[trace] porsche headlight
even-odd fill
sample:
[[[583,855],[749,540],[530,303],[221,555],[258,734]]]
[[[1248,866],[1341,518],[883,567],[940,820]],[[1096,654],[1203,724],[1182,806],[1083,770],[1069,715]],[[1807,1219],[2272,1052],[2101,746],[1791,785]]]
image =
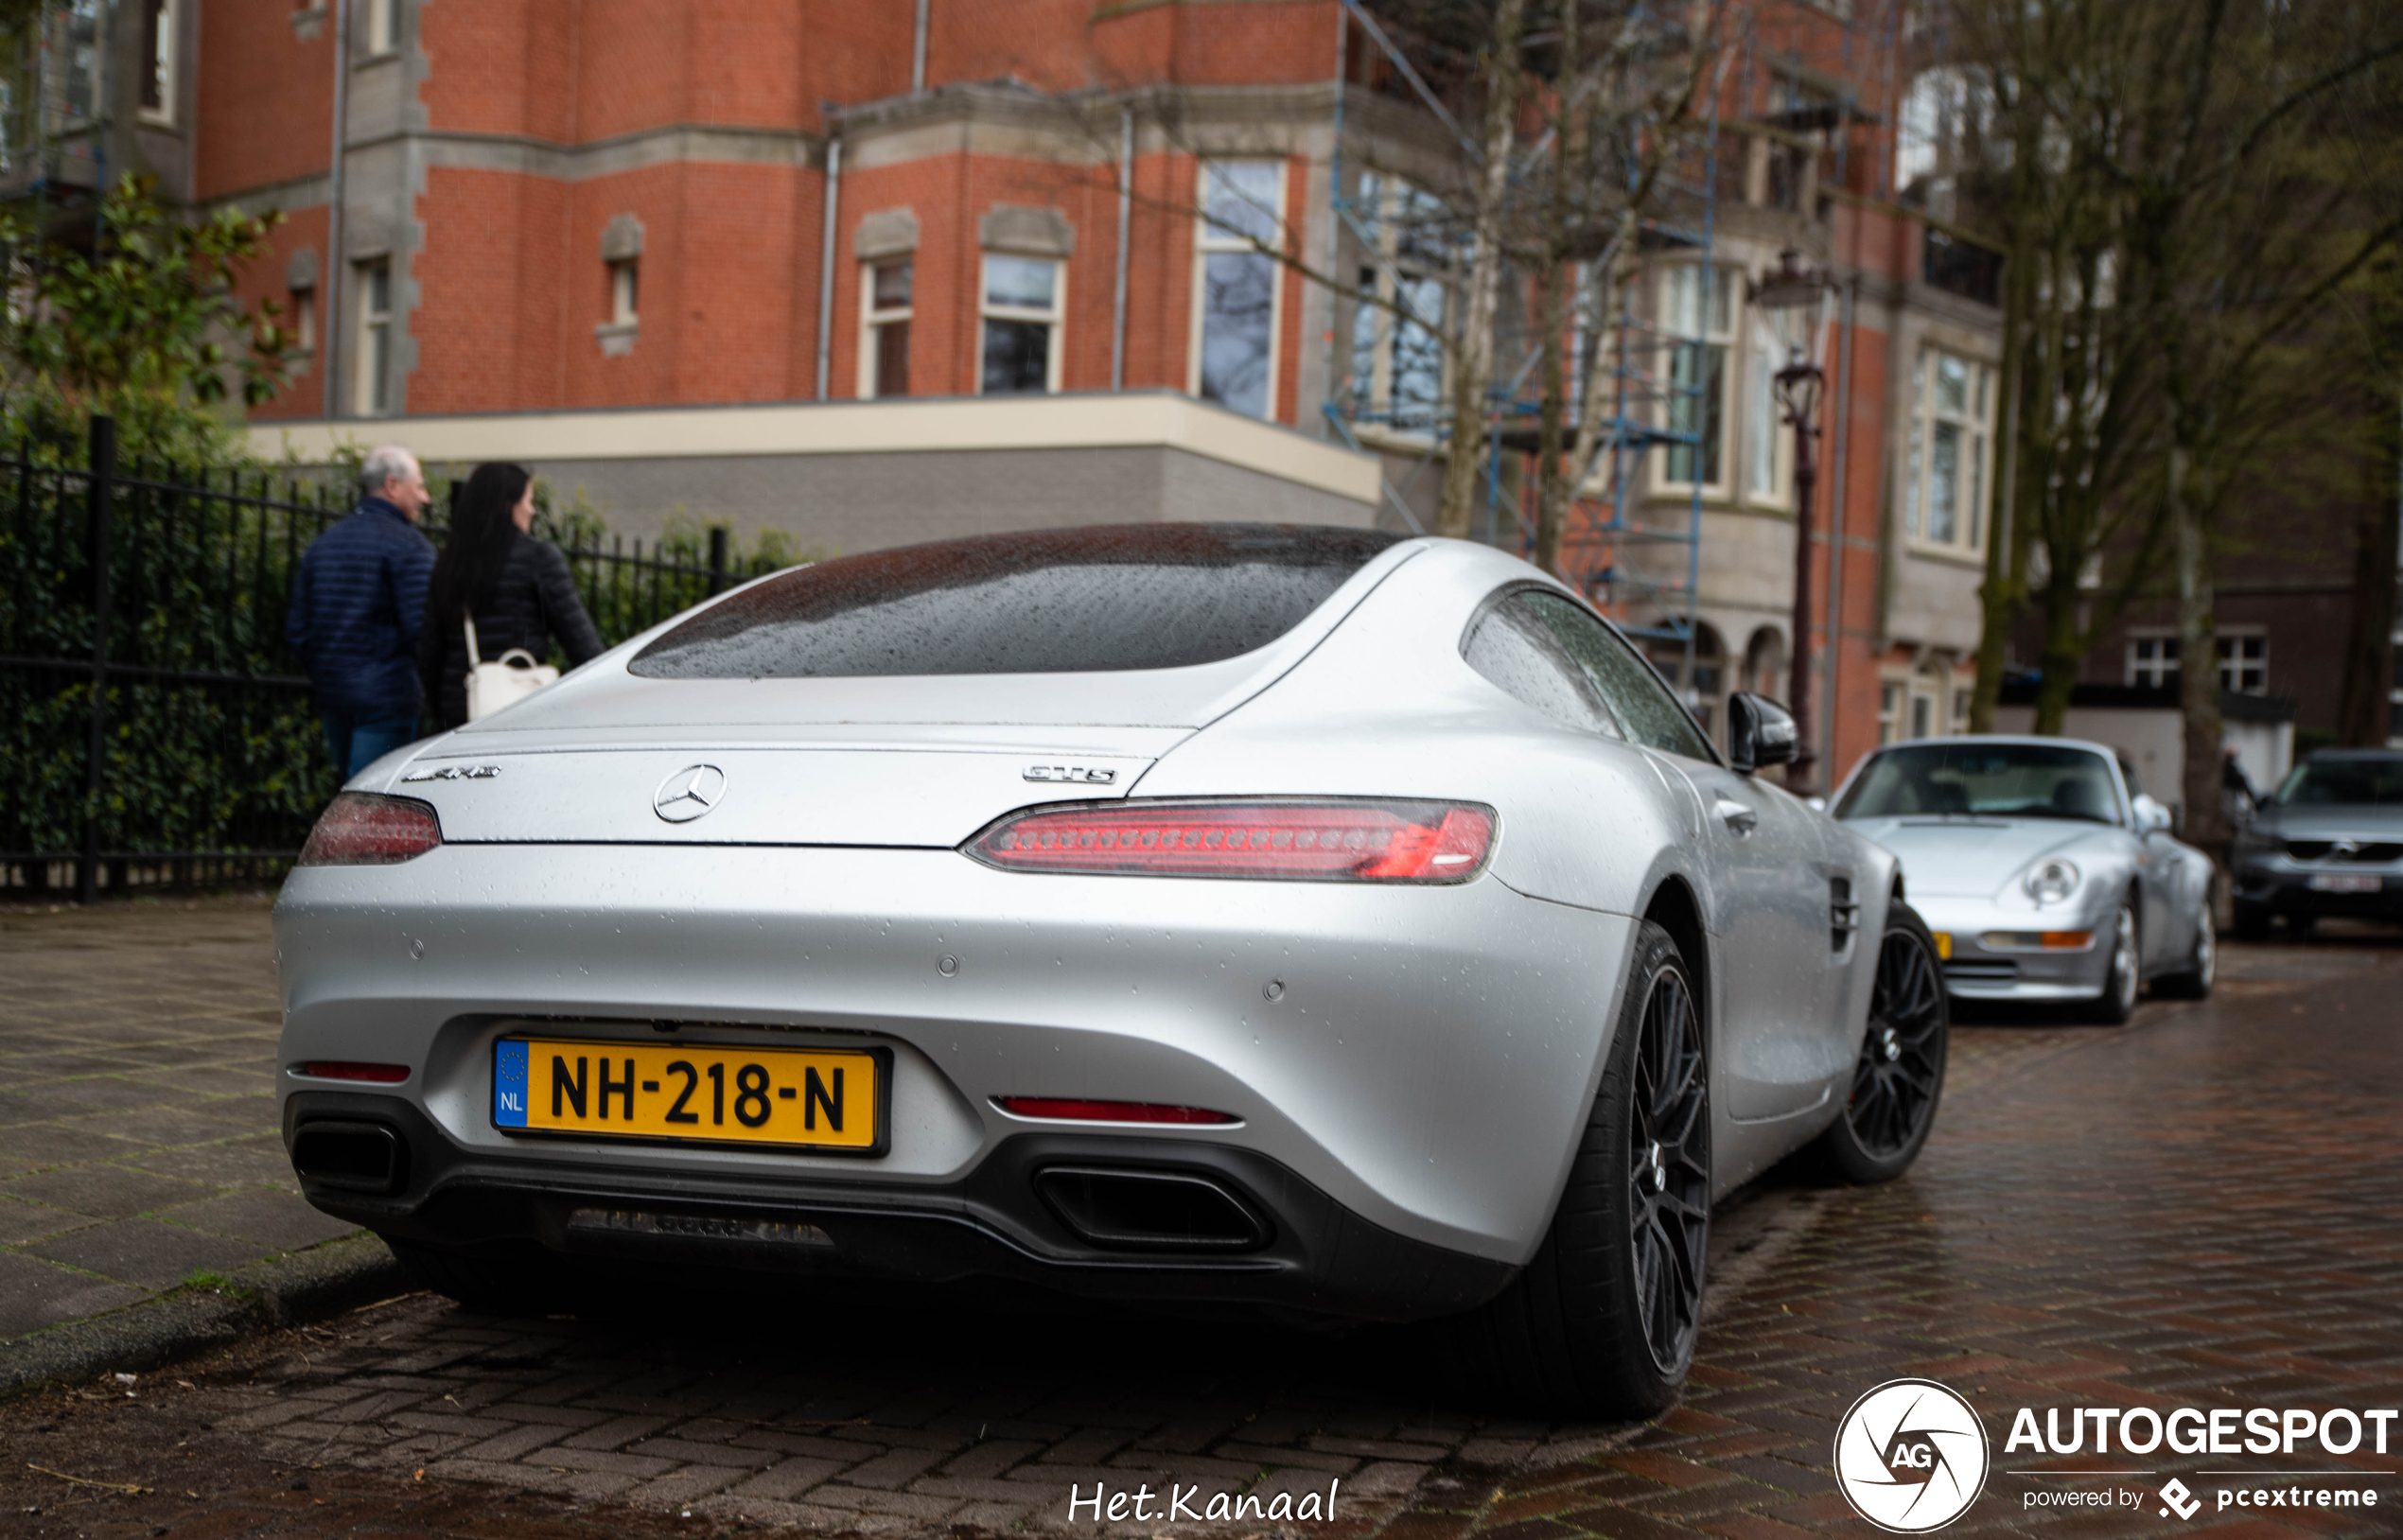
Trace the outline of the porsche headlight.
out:
[[[2081,878],[2079,868],[2066,859],[2051,858],[2040,862],[2030,868],[2022,880],[2022,887],[2039,906],[2063,901],[2076,891]]]

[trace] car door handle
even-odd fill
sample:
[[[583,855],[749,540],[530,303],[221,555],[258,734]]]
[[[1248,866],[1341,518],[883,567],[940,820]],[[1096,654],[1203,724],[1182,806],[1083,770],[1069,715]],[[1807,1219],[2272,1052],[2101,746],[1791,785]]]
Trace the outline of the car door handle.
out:
[[[1731,830],[1740,834],[1748,834],[1757,827],[1758,817],[1754,808],[1723,796],[1714,801],[1713,811]]]

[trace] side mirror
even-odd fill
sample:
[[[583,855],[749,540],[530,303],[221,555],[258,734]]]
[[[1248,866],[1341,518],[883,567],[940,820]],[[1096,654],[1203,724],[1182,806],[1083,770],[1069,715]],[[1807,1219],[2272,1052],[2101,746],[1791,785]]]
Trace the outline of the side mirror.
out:
[[[1749,775],[1763,768],[1788,763],[1794,759],[1798,743],[1797,726],[1791,715],[1779,704],[1756,693],[1736,692],[1728,700],[1728,733],[1730,763],[1737,772]]]
[[[2133,799],[2134,821],[2137,831],[2142,834],[2168,831],[2172,824],[2172,816],[2168,809],[2148,794],[2139,793]]]

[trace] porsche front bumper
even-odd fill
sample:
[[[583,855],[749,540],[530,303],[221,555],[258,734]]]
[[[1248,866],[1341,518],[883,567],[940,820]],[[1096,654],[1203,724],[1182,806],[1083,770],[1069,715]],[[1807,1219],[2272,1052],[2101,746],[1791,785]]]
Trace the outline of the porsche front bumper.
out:
[[[1980,897],[1926,896],[1913,891],[1911,902],[1949,950],[1944,965],[1948,989],[1956,998],[2043,1002],[2096,999],[2105,989],[2110,962],[2109,917],[2058,911],[2037,914],[2023,906],[2007,907]],[[2075,947],[1988,943],[1987,937],[2037,936],[2046,932],[2086,932],[2086,942]]]

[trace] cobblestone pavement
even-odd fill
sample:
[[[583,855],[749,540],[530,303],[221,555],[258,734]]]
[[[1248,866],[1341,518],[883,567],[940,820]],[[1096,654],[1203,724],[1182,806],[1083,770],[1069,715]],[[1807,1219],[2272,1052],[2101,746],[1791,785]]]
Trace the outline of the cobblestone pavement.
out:
[[[302,1201],[280,1141],[273,1079],[273,1050],[280,1022],[262,897],[106,906],[89,913],[0,913],[0,1340],[137,1302],[185,1281],[353,1233]]]
[[[1957,1032],[1956,1072],[1938,1135],[1910,1177],[1883,1188],[1827,1191],[1773,1182],[1724,1216],[1701,1353],[1685,1403],[1652,1426],[1545,1427],[1452,1400],[1415,1333],[1333,1336],[1010,1304],[973,1290],[821,1296],[740,1312],[669,1294],[615,1320],[487,1320],[415,1295],[160,1374],[48,1394],[0,1410],[0,1529],[30,1534],[582,1536],[715,1534],[757,1524],[825,1532],[970,1533],[1068,1528],[1071,1491],[1150,1489],[1151,1520],[1120,1531],[1360,1536],[1770,1540],[1872,1533],[1837,1494],[1828,1454],[1836,1418],[1865,1390],[1898,1375],[1930,1375],[1966,1393],[1984,1414],[1997,1467],[1979,1504],[1947,1534],[2305,1536],[2403,1533],[2403,1428],[2386,1457],[2245,1458],[2244,1467],[2376,1471],[2377,1511],[2216,1512],[2226,1456],[2140,1459],[2144,1509],[2031,1509],[2028,1495],[2108,1484],[2015,1472],[2092,1462],[2003,1451],[2015,1407],[2394,1407],[2403,1402],[2403,1177],[2394,1108],[2403,1088],[2403,946],[2231,950],[2229,985],[2201,1006],[2149,1005],[2126,1030],[1983,1020]],[[1339,1488],[1334,1523],[1162,1523],[1168,1486],[1271,1498]],[[2190,1523],[2156,1514],[2149,1496],[2175,1474],[2207,1499]]]

